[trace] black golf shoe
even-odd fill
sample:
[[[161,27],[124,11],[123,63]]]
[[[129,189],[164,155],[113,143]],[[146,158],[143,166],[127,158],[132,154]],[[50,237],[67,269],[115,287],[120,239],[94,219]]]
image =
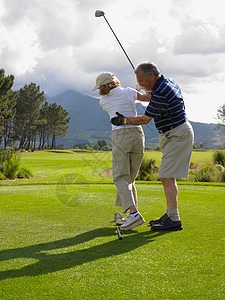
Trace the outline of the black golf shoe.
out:
[[[156,220],[151,220],[149,223],[150,226],[161,223],[162,222],[168,218],[168,215],[165,213],[163,216]]]
[[[159,223],[152,225],[151,230],[154,231],[175,231],[182,230],[183,228],[181,221],[173,221],[167,216],[168,217]]]

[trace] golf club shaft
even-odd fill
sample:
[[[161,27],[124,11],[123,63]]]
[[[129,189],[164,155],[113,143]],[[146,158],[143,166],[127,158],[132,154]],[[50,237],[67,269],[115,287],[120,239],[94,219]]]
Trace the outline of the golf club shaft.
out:
[[[122,236],[119,230],[119,229],[117,225],[118,238],[120,240],[122,240]]]
[[[123,51],[131,65],[134,71],[135,71],[135,68],[133,64],[127,54],[125,50],[120,42],[112,28],[109,23],[104,14],[103,16],[104,18],[112,32],[117,40]]]

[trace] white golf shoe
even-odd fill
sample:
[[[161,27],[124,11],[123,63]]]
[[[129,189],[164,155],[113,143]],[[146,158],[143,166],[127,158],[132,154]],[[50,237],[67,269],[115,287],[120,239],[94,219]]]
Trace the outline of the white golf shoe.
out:
[[[141,214],[139,212],[138,215],[136,217],[132,217],[130,214],[125,217],[124,219],[126,219],[124,224],[120,226],[121,231],[122,230],[126,230],[127,231],[131,229],[144,223],[145,221]]]

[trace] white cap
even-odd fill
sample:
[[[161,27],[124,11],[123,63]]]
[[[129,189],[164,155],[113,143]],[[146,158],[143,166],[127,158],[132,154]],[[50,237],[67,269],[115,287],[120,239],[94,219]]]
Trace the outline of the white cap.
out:
[[[105,84],[113,82],[116,78],[117,79],[115,75],[109,72],[103,72],[105,73],[101,73],[96,79],[96,84],[92,89],[92,91],[95,91],[100,88],[100,86]]]

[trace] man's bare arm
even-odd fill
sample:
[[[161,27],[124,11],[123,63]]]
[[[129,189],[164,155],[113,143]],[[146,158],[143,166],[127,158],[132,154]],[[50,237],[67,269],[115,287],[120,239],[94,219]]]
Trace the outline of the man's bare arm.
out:
[[[151,97],[151,93],[149,92],[145,94],[142,94],[137,91],[137,100],[140,101],[145,102],[149,102]]]
[[[141,125],[148,124],[151,120],[153,118],[146,116],[148,115],[142,115],[134,117],[127,117],[127,118],[123,115],[118,112],[116,112],[116,114],[117,116],[112,118],[111,121],[112,124],[118,126],[129,124],[130,125]]]
[[[146,116],[148,115],[138,115],[140,116],[132,117],[126,117],[124,121],[124,124],[137,125],[141,125],[148,124],[151,120],[153,118]]]

